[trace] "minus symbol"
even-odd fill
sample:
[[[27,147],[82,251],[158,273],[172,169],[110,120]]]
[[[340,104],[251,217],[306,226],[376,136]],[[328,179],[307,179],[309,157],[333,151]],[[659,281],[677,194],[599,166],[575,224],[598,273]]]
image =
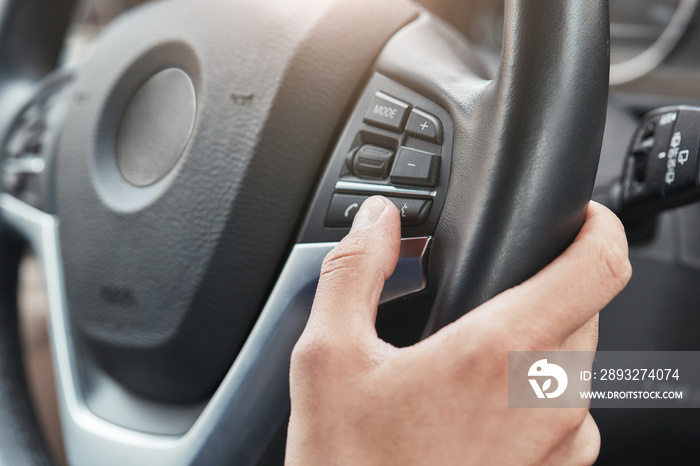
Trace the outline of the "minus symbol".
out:
[[[415,167],[416,165],[412,163],[407,163],[407,165],[411,167]]]

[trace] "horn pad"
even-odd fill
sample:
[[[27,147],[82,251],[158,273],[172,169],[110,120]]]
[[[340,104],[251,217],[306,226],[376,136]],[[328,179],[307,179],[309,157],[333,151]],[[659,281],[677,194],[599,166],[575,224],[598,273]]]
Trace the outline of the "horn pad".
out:
[[[286,0],[208,1],[176,1],[150,3],[121,17],[103,33],[91,59],[80,69],[57,155],[56,195],[68,305],[78,346],[109,375],[138,395],[169,402],[195,402],[212,393],[239,351],[267,297],[286,252],[294,240],[296,228],[333,137],[375,57],[391,35],[416,14],[413,5],[402,0],[349,0],[290,2]]]

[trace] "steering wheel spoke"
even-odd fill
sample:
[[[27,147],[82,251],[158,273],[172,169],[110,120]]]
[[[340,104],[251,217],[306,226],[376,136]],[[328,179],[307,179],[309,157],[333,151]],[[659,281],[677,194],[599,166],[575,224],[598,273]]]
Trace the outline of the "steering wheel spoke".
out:
[[[2,173],[1,185],[2,191],[34,207],[47,212],[54,212],[52,185],[53,179],[51,171],[54,164],[57,143],[71,94],[70,89],[72,73],[64,71],[57,71],[42,80],[37,84],[32,96],[20,108],[3,133],[5,135],[0,154],[0,173]]]

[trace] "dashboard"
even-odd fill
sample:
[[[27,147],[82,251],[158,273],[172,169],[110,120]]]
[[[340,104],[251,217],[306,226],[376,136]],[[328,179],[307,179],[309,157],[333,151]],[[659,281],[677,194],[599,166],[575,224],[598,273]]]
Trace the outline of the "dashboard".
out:
[[[658,106],[683,103],[700,104],[700,86],[697,79],[700,74],[700,64],[697,59],[697,48],[700,43],[700,32],[696,26],[698,22],[698,0],[610,0],[611,34],[611,87],[614,97],[619,97],[625,105],[641,113]],[[444,18],[468,37],[477,49],[487,69],[494,75],[498,64],[502,45],[504,0],[477,0],[466,2],[457,2],[446,0],[419,0],[425,7]]]

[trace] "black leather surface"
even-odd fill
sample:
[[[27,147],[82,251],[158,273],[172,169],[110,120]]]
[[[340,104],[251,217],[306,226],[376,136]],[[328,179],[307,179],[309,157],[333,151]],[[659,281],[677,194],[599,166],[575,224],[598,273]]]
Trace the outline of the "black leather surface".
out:
[[[504,290],[520,283],[549,263],[569,245],[583,224],[595,177],[605,121],[608,86],[608,3],[604,0],[561,1],[557,0],[519,1],[506,1],[505,43],[498,76],[494,82],[481,81],[468,67],[469,50],[435,21],[424,21],[405,29],[393,39],[380,58],[379,70],[400,81],[408,83],[445,106],[453,116],[455,129],[452,177],[444,210],[436,232],[429,260],[429,280],[437,295],[427,332],[431,333]]]
[[[24,246],[7,233],[0,231],[0,465],[13,465],[30,466],[51,464],[43,438],[40,433],[31,402],[22,364],[20,339],[18,332],[17,309],[17,271]]]

